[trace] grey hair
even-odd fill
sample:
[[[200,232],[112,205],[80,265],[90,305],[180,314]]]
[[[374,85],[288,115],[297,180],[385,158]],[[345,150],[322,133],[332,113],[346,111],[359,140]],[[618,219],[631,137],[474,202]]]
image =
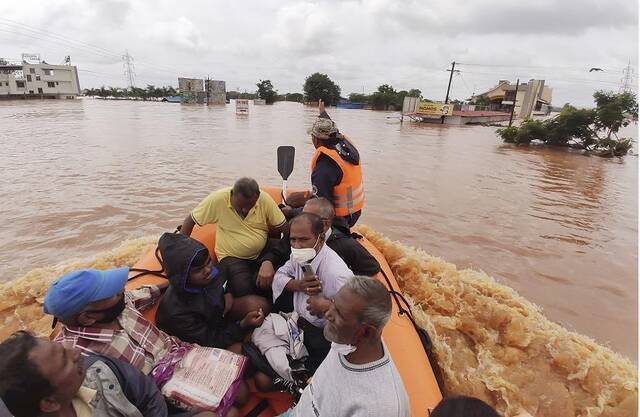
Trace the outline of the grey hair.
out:
[[[320,217],[325,218],[331,220],[335,217],[335,213],[333,204],[327,199],[323,197],[315,198],[307,201],[306,205],[315,205],[318,209]]]
[[[258,184],[253,178],[244,177],[237,180],[234,185],[232,190],[234,194],[239,195],[246,199],[253,199],[259,196],[260,190]]]
[[[390,319],[392,308],[391,297],[386,287],[374,278],[359,275],[355,275],[346,282],[343,287],[351,291],[364,300],[366,304],[360,315],[360,320],[364,323],[372,326],[381,331]]]

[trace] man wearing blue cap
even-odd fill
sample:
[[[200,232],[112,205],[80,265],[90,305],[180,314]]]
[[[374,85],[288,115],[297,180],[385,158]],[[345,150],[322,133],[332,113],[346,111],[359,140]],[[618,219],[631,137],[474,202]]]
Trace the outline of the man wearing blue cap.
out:
[[[54,340],[68,347],[78,348],[82,354],[101,354],[117,358],[132,365],[146,374],[150,372],[157,361],[183,344],[178,338],[169,336],[143,317],[140,311],[151,306],[160,295],[160,286],[146,286],[130,292],[124,290],[128,275],[128,267],[108,270],[84,269],[66,274],[53,283],[46,294],[44,302],[44,313],[52,315],[64,325]]]

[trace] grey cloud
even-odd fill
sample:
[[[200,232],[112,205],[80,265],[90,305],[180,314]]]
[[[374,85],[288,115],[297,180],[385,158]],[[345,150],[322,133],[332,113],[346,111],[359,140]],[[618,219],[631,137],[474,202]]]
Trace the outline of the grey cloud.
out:
[[[607,1],[591,0],[581,0],[564,1],[542,0],[534,2],[522,2],[509,0],[475,1],[464,4],[449,2],[438,3],[415,0],[408,0],[399,3],[389,2],[386,8],[376,7],[371,9],[378,25],[397,36],[402,36],[403,32],[407,34],[442,35],[512,34],[579,34],[591,28],[605,28],[637,25],[637,2],[618,0]]]

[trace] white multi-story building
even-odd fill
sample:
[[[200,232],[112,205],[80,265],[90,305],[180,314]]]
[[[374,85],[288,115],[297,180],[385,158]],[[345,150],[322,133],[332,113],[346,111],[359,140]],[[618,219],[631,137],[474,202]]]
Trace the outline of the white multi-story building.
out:
[[[53,65],[45,63],[30,63],[24,62],[20,64],[0,64],[0,99],[13,98],[51,98],[72,99],[80,94],[80,90],[77,67],[69,65]]]

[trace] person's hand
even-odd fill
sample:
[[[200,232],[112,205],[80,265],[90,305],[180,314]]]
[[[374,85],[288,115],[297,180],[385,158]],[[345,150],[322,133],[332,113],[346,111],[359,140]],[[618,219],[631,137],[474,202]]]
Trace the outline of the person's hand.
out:
[[[321,113],[325,112],[325,105],[323,100],[321,98],[318,103],[319,114],[323,114]]]
[[[286,205],[285,205],[281,207],[280,208],[286,219],[290,219],[292,217],[294,208],[290,206]]]
[[[312,276],[303,278],[302,280],[297,280],[298,284],[297,291],[302,292],[307,295],[310,296],[316,295],[322,292],[322,283],[315,274]]]
[[[331,304],[330,300],[324,297],[320,296],[314,296],[308,298],[307,303],[307,309],[309,313],[319,318],[323,317],[325,313],[329,310]]]
[[[264,314],[261,308],[258,310],[252,311],[246,314],[246,316],[242,319],[240,323],[240,327],[245,329],[250,328],[256,328],[262,325],[264,318]]]
[[[225,317],[228,312],[232,307],[234,299],[233,295],[230,293],[225,293],[224,295],[224,299],[225,303],[224,306],[223,317]]]
[[[262,262],[257,275],[256,284],[261,289],[268,288],[271,286],[275,273],[274,267],[272,261],[266,260]]]

